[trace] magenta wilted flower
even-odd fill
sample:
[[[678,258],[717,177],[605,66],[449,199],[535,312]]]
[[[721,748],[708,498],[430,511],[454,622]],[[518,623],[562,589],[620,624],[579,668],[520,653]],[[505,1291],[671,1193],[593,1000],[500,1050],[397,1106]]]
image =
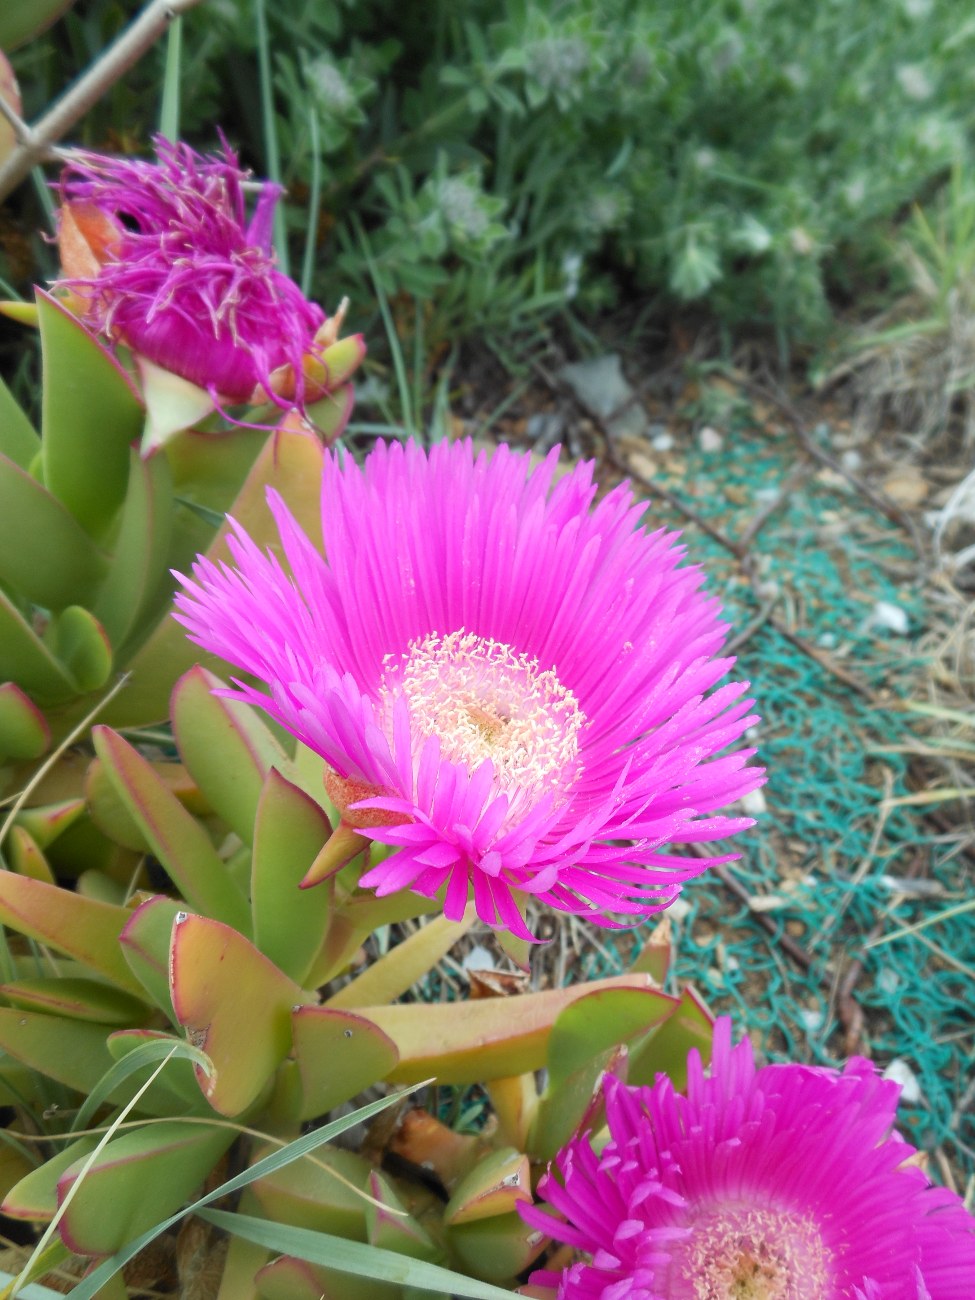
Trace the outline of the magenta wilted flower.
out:
[[[730,1019],[717,1021],[710,1075],[705,1074],[697,1051],[690,1052],[686,1096],[661,1075],[652,1087],[630,1088],[612,1076],[603,1079],[608,1141],[594,1145],[590,1134],[575,1137],[556,1158],[559,1176],[547,1172],[537,1188],[559,1218],[537,1206],[519,1207],[524,1220],[591,1257],[560,1272],[540,1271],[532,1275],[533,1286],[553,1288],[558,1300],[970,1300],[975,1290],[975,1221],[955,1194],[933,1186],[910,1159],[918,1154],[893,1131],[899,1087],[880,1078],[867,1060],[853,1059],[842,1072],[787,1063],[757,1069],[747,1040],[732,1048]]]
[[[663,845],[719,839],[752,823],[711,813],[762,783],[762,770],[744,766],[751,750],[724,753],[752,722],[743,682],[714,687],[734,661],[715,657],[725,633],[717,601],[702,594],[700,570],[679,565],[683,553],[672,533],[644,533],[628,486],[619,486],[593,508],[592,465],[580,465],[556,481],[557,450],[533,470],[529,456],[500,447],[490,456],[467,444],[375,447],[363,466],[327,456],[322,487],[323,558],[276,496],[268,494],[292,576],[235,526],[229,541],[236,568],[199,560],[176,604],[192,639],[265,683],[267,692],[239,683],[235,697],[257,704],[326,760],[328,789],[349,823],[371,839],[399,849],[364,873],[359,883],[384,895],[407,887],[429,897],[445,888],[445,915],[460,918],[471,887],[479,917],[528,938],[515,896],[528,893],[551,906],[612,924],[606,912],[639,917],[673,902],[681,882],[718,860],[673,856]]]
[[[286,408],[304,403],[306,358],[320,357],[325,345],[320,334],[327,318],[276,265],[271,245],[273,214],[281,188],[267,181],[260,186],[252,216],[248,221],[243,183],[248,177],[227,145],[219,156],[201,156],[186,145],[155,138],[158,163],[74,151],[61,179],[61,247],[66,277],[59,283],[77,293],[86,323],[109,338],[124,342],[136,353],[206,390],[212,397],[233,403],[271,400]],[[280,397],[281,383],[271,376],[288,366],[291,391]]]

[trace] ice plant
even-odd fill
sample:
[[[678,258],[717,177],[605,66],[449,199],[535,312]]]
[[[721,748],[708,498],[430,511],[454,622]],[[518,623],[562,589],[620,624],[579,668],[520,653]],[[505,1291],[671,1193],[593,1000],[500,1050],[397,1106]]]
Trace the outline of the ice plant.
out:
[[[349,826],[397,851],[366,871],[359,882],[383,895],[406,887],[429,897],[443,889],[446,916],[460,918],[472,887],[477,913],[488,923],[528,938],[519,895],[614,925],[610,913],[637,919],[672,902],[682,882],[716,860],[673,855],[665,845],[719,839],[750,824],[748,819],[711,814],[761,783],[761,770],[744,766],[751,751],[726,752],[752,722],[743,682],[714,687],[734,661],[716,656],[725,634],[717,600],[702,593],[700,570],[685,566],[674,535],[639,527],[644,508],[622,484],[595,506],[591,464],[556,477],[557,451],[533,469],[530,456],[499,447],[492,455],[463,444],[374,448],[361,469],[349,457],[327,456],[322,487],[323,556],[299,529],[281,499],[269,497],[291,574],[235,525],[230,539],[233,567],[199,560],[176,603],[192,640],[259,679],[266,691],[238,681],[236,697],[259,705],[326,761],[328,788]]]
[[[899,1087],[880,1078],[867,1060],[853,1059],[842,1072],[787,1063],[756,1068],[748,1041],[732,1046],[730,1020],[717,1022],[710,1075],[704,1072],[696,1050],[690,1054],[686,1096],[661,1075],[652,1087],[630,1088],[611,1075],[604,1080],[608,1140],[594,1146],[592,1134],[577,1136],[557,1157],[558,1176],[549,1171],[538,1190],[559,1217],[538,1207],[520,1207],[523,1218],[590,1257],[588,1261],[532,1275],[533,1295],[550,1290],[560,1300],[907,1300],[969,1300],[975,1280],[975,1221],[955,1194],[933,1186],[911,1160],[917,1153],[892,1131]]]
[[[244,183],[248,177],[227,145],[219,155],[206,156],[157,136],[155,145],[158,161],[108,157],[85,151],[73,152],[61,180],[60,245],[65,276],[58,284],[70,290],[88,326],[112,340],[124,342],[138,355],[205,390],[217,402],[273,401],[286,409],[322,392],[306,393],[306,370],[335,340],[321,308],[305,298],[297,285],[277,268],[271,245],[272,217],[281,189],[268,181],[260,185],[252,214],[248,220]]]

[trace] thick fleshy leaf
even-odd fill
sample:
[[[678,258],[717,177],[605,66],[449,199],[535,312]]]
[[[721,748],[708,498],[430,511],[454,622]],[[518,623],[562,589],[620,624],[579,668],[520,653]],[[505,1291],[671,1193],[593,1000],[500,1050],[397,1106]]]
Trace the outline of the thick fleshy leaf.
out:
[[[360,1241],[366,1241],[366,1198],[361,1193],[367,1193],[372,1166],[363,1157],[340,1148],[330,1148],[316,1153],[314,1159],[299,1160],[252,1184],[252,1190],[265,1216],[275,1221],[322,1232],[333,1232],[343,1237]],[[270,1147],[255,1152],[255,1159],[270,1154]]]
[[[130,1026],[142,1023],[146,1018],[148,1010],[144,1002],[121,990],[97,981],[80,978],[39,977],[0,984],[0,994],[14,1007],[60,1015],[72,1019],[94,1022],[101,1025]]]
[[[317,803],[273,767],[267,776],[258,805],[255,822],[251,878],[251,902],[256,946],[287,974],[303,986],[324,940],[330,909],[330,892],[325,888],[304,892],[297,887],[331,830],[328,819]]]
[[[209,1079],[197,1072],[200,1086],[211,1105],[223,1115],[238,1115],[256,1101],[291,1047],[291,1012],[294,1005],[307,1001],[309,995],[285,975],[236,930],[206,917],[181,913],[174,923],[170,953],[171,996],[177,1020],[187,1031],[188,1040],[205,1052],[214,1064],[215,1074]]]
[[[288,1256],[281,1256],[260,1270],[255,1279],[261,1300],[402,1300],[403,1292],[401,1287],[368,1279],[353,1277]]]
[[[105,685],[110,675],[113,663],[112,648],[104,629],[90,611],[78,605],[70,605],[52,623],[53,640],[57,656],[68,672],[80,692],[85,693],[97,690]]]
[[[105,836],[117,843],[140,853],[151,852],[147,839],[130,813],[116,786],[107,773],[104,762],[96,758],[90,764],[84,778],[84,795],[92,821]],[[203,799],[183,765],[179,763],[155,761],[151,765],[155,774],[187,810],[197,816],[208,816],[212,811]]]
[[[310,986],[319,987],[347,969],[365,938],[382,926],[435,913],[443,913],[443,898],[428,898],[403,890],[381,898],[364,891],[342,901],[341,906],[334,906],[324,946],[316,960],[308,981]],[[325,882],[309,892],[329,889],[332,882]]]
[[[560,1013],[551,1033],[548,1055],[548,1083],[538,1105],[528,1140],[528,1149],[534,1160],[550,1160],[568,1141],[590,1109],[601,1072],[607,1067],[615,1048],[622,1044],[643,1040],[676,1010],[675,1000],[655,990],[642,991],[616,989],[584,996]]]
[[[76,798],[49,805],[36,806],[24,809],[17,815],[15,824],[21,827],[29,833],[40,848],[46,849],[76,822],[83,815],[85,808],[84,799]]]
[[[204,668],[197,666],[183,675],[174,687],[170,714],[180,755],[209,804],[246,844],[253,843],[257,810],[263,785],[273,764],[286,770],[288,756],[255,710],[237,701],[216,696],[212,692],[227,684]]]
[[[515,1212],[519,1201],[530,1204],[532,1200],[531,1175],[528,1156],[513,1148],[501,1148],[483,1159],[459,1182],[443,1212],[444,1223],[451,1226]]]
[[[86,601],[106,571],[107,563],[86,532],[64,506],[45,487],[8,457],[0,454],[0,580],[24,598],[47,609],[55,610]]]
[[[56,881],[53,871],[43,852],[26,830],[15,824],[11,828],[5,843],[5,850],[10,868],[17,874],[55,886]]]
[[[51,705],[65,702],[78,694],[77,686],[62,664],[57,660],[21,612],[4,592],[0,591],[0,679],[13,682],[40,705]]]
[[[673,945],[672,924],[667,913],[654,928],[635,961],[628,967],[632,971],[641,971],[652,975],[660,987],[664,987],[673,957]]]
[[[114,983],[138,996],[141,990],[119,949],[119,936],[130,915],[125,909],[82,897],[68,890],[7,871],[0,871],[0,922],[21,933],[64,952]]]
[[[188,904],[245,932],[250,930],[250,913],[245,898],[232,879],[205,831],[158,776],[151,764],[117,733],[101,726],[93,729],[92,735],[96,751],[126,808],[154,853],[175,883]]]
[[[301,434],[277,432],[270,437],[252,467],[230,511],[258,545],[280,546],[277,529],[266,503],[266,486],[275,487],[289,503],[289,508],[310,537],[320,539],[320,486],[323,451],[316,439]],[[205,661],[220,672],[220,662],[204,654],[187,639],[181,626],[169,617],[165,617],[129,665],[133,677],[126,690],[107,707],[102,720],[112,725],[132,726],[166,719],[170,692],[176,679],[195,663]],[[230,561],[224,525],[206,552],[214,560]]]
[[[700,996],[692,987],[686,987],[674,1012],[649,1038],[646,1043],[631,1054],[626,1078],[631,1085],[640,1086],[652,1084],[657,1074],[666,1074],[672,1081],[676,1090],[683,1091],[687,1081],[687,1056],[692,1047],[698,1050],[705,1064],[710,1061],[714,1018]]]
[[[200,422],[214,410],[214,400],[208,392],[173,372],[165,369],[141,356],[135,356],[147,413],[146,426],[140,450],[142,457],[148,457],[176,434]]]
[[[22,469],[27,470],[40,450],[40,440],[36,431],[0,376],[0,454],[8,457]]]
[[[74,0],[5,0],[0,16],[0,48],[12,50],[40,33],[69,8]]]
[[[371,1023],[349,1012],[313,1006],[295,1007],[292,1018],[293,1045],[302,1087],[301,1118],[309,1119],[322,1115],[356,1095],[364,1089],[386,1078],[397,1064],[398,1056],[395,1045],[388,1036]]]
[[[95,1085],[113,1062],[105,1043],[107,1027],[50,1014],[0,1007],[0,1047],[20,1062],[80,1092],[87,1092]]]
[[[165,457],[156,457],[144,462],[133,448],[129,453],[130,461],[128,484],[120,525],[107,575],[92,609],[103,625],[116,650],[121,651],[146,614],[153,612],[169,589],[167,566],[174,510],[171,474]]]
[[[435,1076],[440,1083],[470,1083],[537,1070],[545,1064],[552,1027],[561,1010],[583,997],[609,989],[641,989],[671,1005],[676,1001],[652,988],[652,978],[643,974],[617,976],[567,988],[519,996],[515,1012],[508,998],[490,998],[463,1004],[406,1004],[358,1009],[357,1014],[382,1028],[397,1046],[401,1061],[388,1077],[391,1082],[414,1082]]]
[[[0,683],[0,762],[7,760],[33,760],[43,755],[49,747],[51,738],[50,729],[44,715],[22,690],[12,682]]]
[[[90,1092],[73,1120],[72,1129],[78,1132],[93,1123],[98,1110],[110,1099],[131,1097],[148,1083],[148,1087],[139,1100],[140,1110],[156,1115],[212,1114],[202,1100],[194,1071],[197,1066],[209,1073],[211,1068],[208,1058],[185,1040],[163,1032],[149,1029],[122,1029],[107,1036],[106,1044],[114,1062]]]
[[[51,296],[40,291],[36,292],[43,357],[42,451],[45,485],[94,537],[103,534],[126,494],[130,445],[141,433],[145,414],[131,381],[113,357]]]
[[[50,1222],[57,1210],[57,1184],[63,1173],[80,1159],[88,1155],[97,1143],[97,1137],[87,1136],[67,1145],[38,1168],[25,1175],[7,1194],[0,1208],[0,1213],[17,1220],[38,1223]]]
[[[77,1254],[97,1256],[108,1255],[179,1208],[203,1181],[235,1137],[235,1132],[176,1120],[123,1134],[110,1141],[87,1172],[58,1227],[63,1241]],[[83,1161],[76,1161],[61,1177],[57,1187],[59,1204],[63,1202],[80,1172]]]
[[[326,445],[330,445],[340,437],[349,421],[354,407],[355,397],[353,385],[346,382],[324,398],[308,406],[306,414],[307,421]],[[295,412],[289,418],[299,418]]]
[[[497,1283],[511,1283],[535,1261],[549,1240],[542,1232],[525,1224],[516,1212],[449,1227],[446,1234],[448,1247],[454,1263],[474,1277]]]
[[[474,907],[469,907],[462,920],[456,923],[442,916],[430,922],[366,968],[364,972],[344,986],[325,1003],[330,1008],[350,1008],[394,1002],[434,967],[458,940],[464,936],[477,919]]]
[[[31,1163],[21,1151],[3,1141],[0,1145],[0,1199],[6,1197],[10,1190],[34,1170],[37,1166]]]
[[[145,900],[131,914],[120,935],[120,945],[122,954],[132,973],[149,995],[175,1024],[176,1018],[171,999],[169,980],[169,953],[173,928],[176,917],[182,910],[179,904],[166,896],[158,895]]]
[[[406,1212],[406,1207],[389,1182],[378,1171],[374,1170],[370,1174],[368,1190],[372,1200],[366,1207],[367,1238],[370,1244],[417,1259],[440,1261],[443,1252],[416,1218]]]

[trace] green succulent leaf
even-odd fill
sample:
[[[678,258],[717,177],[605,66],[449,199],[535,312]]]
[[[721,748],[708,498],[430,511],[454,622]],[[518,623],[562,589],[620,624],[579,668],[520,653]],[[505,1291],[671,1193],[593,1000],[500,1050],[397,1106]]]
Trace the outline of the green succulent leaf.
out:
[[[124,908],[87,898],[66,889],[7,871],[0,871],[0,922],[29,937],[58,949],[125,990],[139,996],[142,990],[126,963],[119,946],[119,937],[130,915]]]
[[[55,1015],[10,1008],[0,1008],[0,1047],[17,1060],[48,1077],[79,1091],[86,1092],[95,1086],[113,1061],[105,1043],[107,1027]]]
[[[349,1012],[314,1006],[296,1007],[292,1015],[292,1030],[294,1051],[302,1087],[301,1118],[308,1119],[324,1114],[390,1074],[399,1059],[396,1046],[384,1032],[368,1021]]]
[[[323,944],[330,911],[331,893],[326,887],[303,891],[298,886],[331,831],[329,820],[315,801],[273,768],[268,773],[260,795],[254,827],[251,884],[251,900],[255,942],[258,948],[290,977],[303,985]]]
[[[516,1212],[449,1227],[446,1236],[451,1255],[464,1270],[487,1282],[512,1282],[532,1264],[544,1248],[548,1240],[542,1232],[526,1224]]]
[[[130,1026],[142,1023],[146,1017],[147,1010],[145,1002],[121,990],[94,980],[59,976],[17,980],[0,985],[0,994],[14,1007],[60,1015],[76,1020],[89,1021],[105,1026]]]
[[[234,1131],[175,1120],[128,1132],[110,1141],[85,1175],[58,1226],[63,1241],[75,1253],[92,1256],[107,1256],[177,1209],[204,1180],[236,1135]],[[84,1160],[77,1161],[62,1174],[57,1186],[59,1203],[63,1201],[77,1178]]]
[[[96,751],[128,812],[189,905],[244,932],[250,932],[250,911],[243,894],[237,887],[203,827],[183,806],[154,770],[151,764],[120,736],[106,727],[95,727],[92,734]]]
[[[641,990],[673,1006],[674,1000],[652,988],[652,978],[643,974],[628,974],[561,989],[523,995],[518,998],[516,1015],[508,998],[490,998],[463,1004],[405,1004],[360,1008],[356,1014],[384,1030],[398,1047],[400,1062],[388,1077],[393,1082],[411,1082],[434,1076],[442,1083],[473,1083],[525,1073],[542,1067],[546,1062],[551,1032],[558,1015],[571,1003],[606,990]]]
[[[89,610],[73,604],[61,612],[52,624],[53,637],[57,655],[70,674],[80,692],[85,693],[97,690],[105,685],[111,673],[113,661],[112,648],[104,629]]]
[[[266,440],[233,504],[232,514],[259,546],[278,544],[278,532],[266,503],[266,487],[275,487],[284,497],[301,525],[313,540],[321,535],[320,514],[320,486],[323,451],[317,440],[300,433],[278,431]],[[131,662],[132,679],[125,692],[104,711],[103,720],[111,725],[134,726],[164,720],[168,715],[169,696],[176,679],[204,656],[188,639],[176,620],[164,617]],[[227,529],[224,525],[206,552],[213,561],[230,560],[226,543]],[[211,665],[219,669],[219,661],[210,658]]]
[[[8,457],[0,454],[0,580],[27,600],[47,609],[55,610],[89,599],[106,570],[106,561],[85,531],[59,500],[25,470]]]
[[[62,834],[78,821],[85,811],[84,799],[70,799],[59,803],[25,808],[17,814],[15,824],[27,831],[40,848],[46,849]]]
[[[358,1278],[320,1267],[290,1256],[281,1256],[261,1269],[254,1279],[261,1300],[402,1300],[404,1290],[396,1285],[379,1283],[371,1279]]]
[[[56,884],[54,873],[43,852],[26,830],[15,824],[11,828],[5,843],[5,852],[11,868],[16,874],[46,883],[52,886]]]
[[[36,759],[42,756],[50,746],[51,732],[44,714],[16,684],[9,682],[0,685],[0,762],[10,759],[19,761]]]
[[[307,1001],[309,995],[279,970],[236,930],[206,917],[180,913],[174,922],[169,961],[171,996],[177,1020],[187,1031],[189,1040],[204,1051],[213,1063],[215,1073],[208,1077],[198,1070],[198,1080],[208,1102],[222,1115],[238,1115],[256,1101],[291,1047],[291,1010],[297,1004]]]
[[[90,1154],[97,1140],[94,1136],[87,1136],[70,1143],[39,1167],[26,1175],[7,1194],[0,1208],[0,1212],[11,1218],[27,1222],[40,1223],[49,1222],[57,1210],[57,1184],[63,1173],[79,1160]]]
[[[415,1217],[406,1212],[406,1207],[388,1181],[374,1169],[370,1174],[368,1188],[372,1201],[366,1204],[367,1238],[370,1244],[415,1258],[436,1262],[442,1257],[442,1251]]]
[[[473,907],[469,907],[462,921],[455,922],[441,916],[428,923],[369,966],[329,999],[325,1005],[332,1008],[351,1008],[393,1002],[412,987],[416,981],[426,975],[471,927],[477,918]]]
[[[172,1004],[169,981],[169,951],[175,918],[182,910],[180,904],[165,896],[159,895],[146,900],[131,913],[120,935],[121,952],[131,972],[156,1004],[176,1024],[176,1016]]]
[[[282,747],[254,710],[238,701],[212,694],[227,684],[203,667],[197,666],[183,675],[173,689],[171,716],[175,738],[182,758],[207,801],[245,844],[254,843],[255,819],[264,784],[273,765],[286,770],[289,760]]]
[[[531,1203],[532,1199],[530,1166],[527,1155],[513,1148],[501,1148],[490,1153],[460,1180],[443,1212],[444,1224],[451,1225],[473,1222],[514,1212],[518,1203]]]
[[[366,1198],[372,1167],[362,1156],[338,1147],[319,1152],[313,1159],[297,1161],[252,1184],[252,1191],[264,1216],[276,1222],[324,1232],[333,1232],[343,1237],[360,1241],[366,1241]],[[257,1152],[258,1159],[268,1154],[270,1149],[264,1148]]]
[[[0,19],[0,49],[11,50],[31,39],[41,32],[69,8],[74,0],[6,0]]]
[[[144,413],[133,384],[116,361],[60,303],[40,290],[36,293],[43,359],[42,448],[44,484],[94,537],[103,535],[126,494],[129,465],[129,447],[142,431]]]
[[[13,682],[38,703],[45,706],[63,703],[77,695],[77,686],[65,668],[55,657],[34,630],[23,614],[4,592],[0,589],[0,679]]]
[[[706,1066],[710,1060],[714,1018],[696,990],[689,986],[684,991],[674,1012],[631,1056],[626,1077],[631,1085],[641,1086],[652,1084],[657,1074],[667,1074],[677,1091],[685,1090],[687,1079],[687,1055],[692,1048],[698,1050]]]
[[[173,496],[171,475],[166,457],[156,456],[144,462],[133,448],[129,453],[128,487],[121,515],[121,521],[107,575],[92,609],[105,628],[114,646],[121,650],[146,616],[155,612],[157,604],[168,589],[167,568],[173,521]]]
[[[41,446],[39,436],[1,377],[0,378],[0,453],[11,460],[22,469],[27,470],[39,452]],[[0,40],[0,49],[8,48]]]
[[[89,1093],[74,1118],[71,1128],[75,1132],[87,1128],[94,1119],[102,1105],[120,1094],[123,1085],[134,1076],[145,1075],[162,1060],[167,1066],[154,1080],[140,1100],[143,1109],[154,1109],[153,1102],[161,1100],[165,1111],[172,1108],[172,1091],[164,1086],[169,1080],[170,1067],[178,1068],[178,1061],[190,1062],[206,1075],[212,1074],[213,1068],[208,1058],[191,1044],[168,1035],[148,1032],[132,1035],[124,1032],[110,1036],[107,1045],[114,1061]],[[139,1078],[125,1090],[131,1093],[147,1079]]]

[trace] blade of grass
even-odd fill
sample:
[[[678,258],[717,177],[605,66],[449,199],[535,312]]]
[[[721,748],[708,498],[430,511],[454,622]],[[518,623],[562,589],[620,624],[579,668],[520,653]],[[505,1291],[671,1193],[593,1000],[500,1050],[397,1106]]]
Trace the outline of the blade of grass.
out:
[[[317,107],[310,101],[308,114],[310,162],[310,186],[308,206],[308,222],[301,276],[301,290],[306,297],[310,296],[317,241],[317,237],[321,206],[321,182],[322,172],[320,146],[320,131]]]
[[[416,437],[418,433],[412,414],[412,403],[409,382],[401,345],[395,327],[386,294],[379,278],[378,271],[365,231],[358,219],[353,216],[353,226],[372,281],[387,337],[397,382],[402,418],[407,436]]]
[[[975,899],[971,899],[963,903],[943,911],[922,921],[903,927],[889,934],[881,936],[863,945],[867,950],[882,946],[898,939],[912,935],[919,931],[941,923],[954,917],[975,910]]]
[[[360,1277],[426,1291],[451,1294],[461,1300],[510,1300],[511,1291],[456,1273],[443,1267],[363,1243],[257,1218],[223,1211],[204,1210],[200,1217],[235,1235],[278,1252]]]
[[[431,1081],[427,1080],[369,1104],[350,1114],[339,1118],[297,1139],[278,1151],[272,1153],[203,1196],[195,1202],[141,1235],[97,1267],[69,1293],[70,1300],[93,1300],[99,1289],[156,1237],[190,1214],[196,1214],[205,1206],[262,1178],[267,1176],[356,1125],[365,1122]]]
[[[29,1283],[16,1292],[20,1300],[64,1300],[63,1293],[52,1290],[36,1283]],[[8,1284],[1,1296],[5,1297],[9,1294],[12,1298],[13,1293],[9,1291],[9,1285],[16,1280],[12,1275],[4,1271],[0,1271],[0,1283]]]
[[[179,136],[180,116],[180,93],[182,50],[182,17],[177,15],[168,31],[165,67],[159,126],[160,133],[169,141],[176,142]]]
[[[84,1129],[98,1110],[108,1099],[113,1091],[129,1076],[162,1057],[164,1064],[173,1058],[187,1059],[200,1066],[208,1076],[212,1076],[214,1069],[212,1062],[204,1053],[187,1042],[158,1039],[143,1044],[113,1063],[94,1087],[78,1111],[71,1125],[72,1133]]]
[[[259,70],[259,88],[268,176],[275,184],[282,185],[279,148],[275,118],[266,7],[266,0],[254,0]],[[274,244],[280,269],[286,275],[291,274],[283,207],[279,202],[274,212]]]

